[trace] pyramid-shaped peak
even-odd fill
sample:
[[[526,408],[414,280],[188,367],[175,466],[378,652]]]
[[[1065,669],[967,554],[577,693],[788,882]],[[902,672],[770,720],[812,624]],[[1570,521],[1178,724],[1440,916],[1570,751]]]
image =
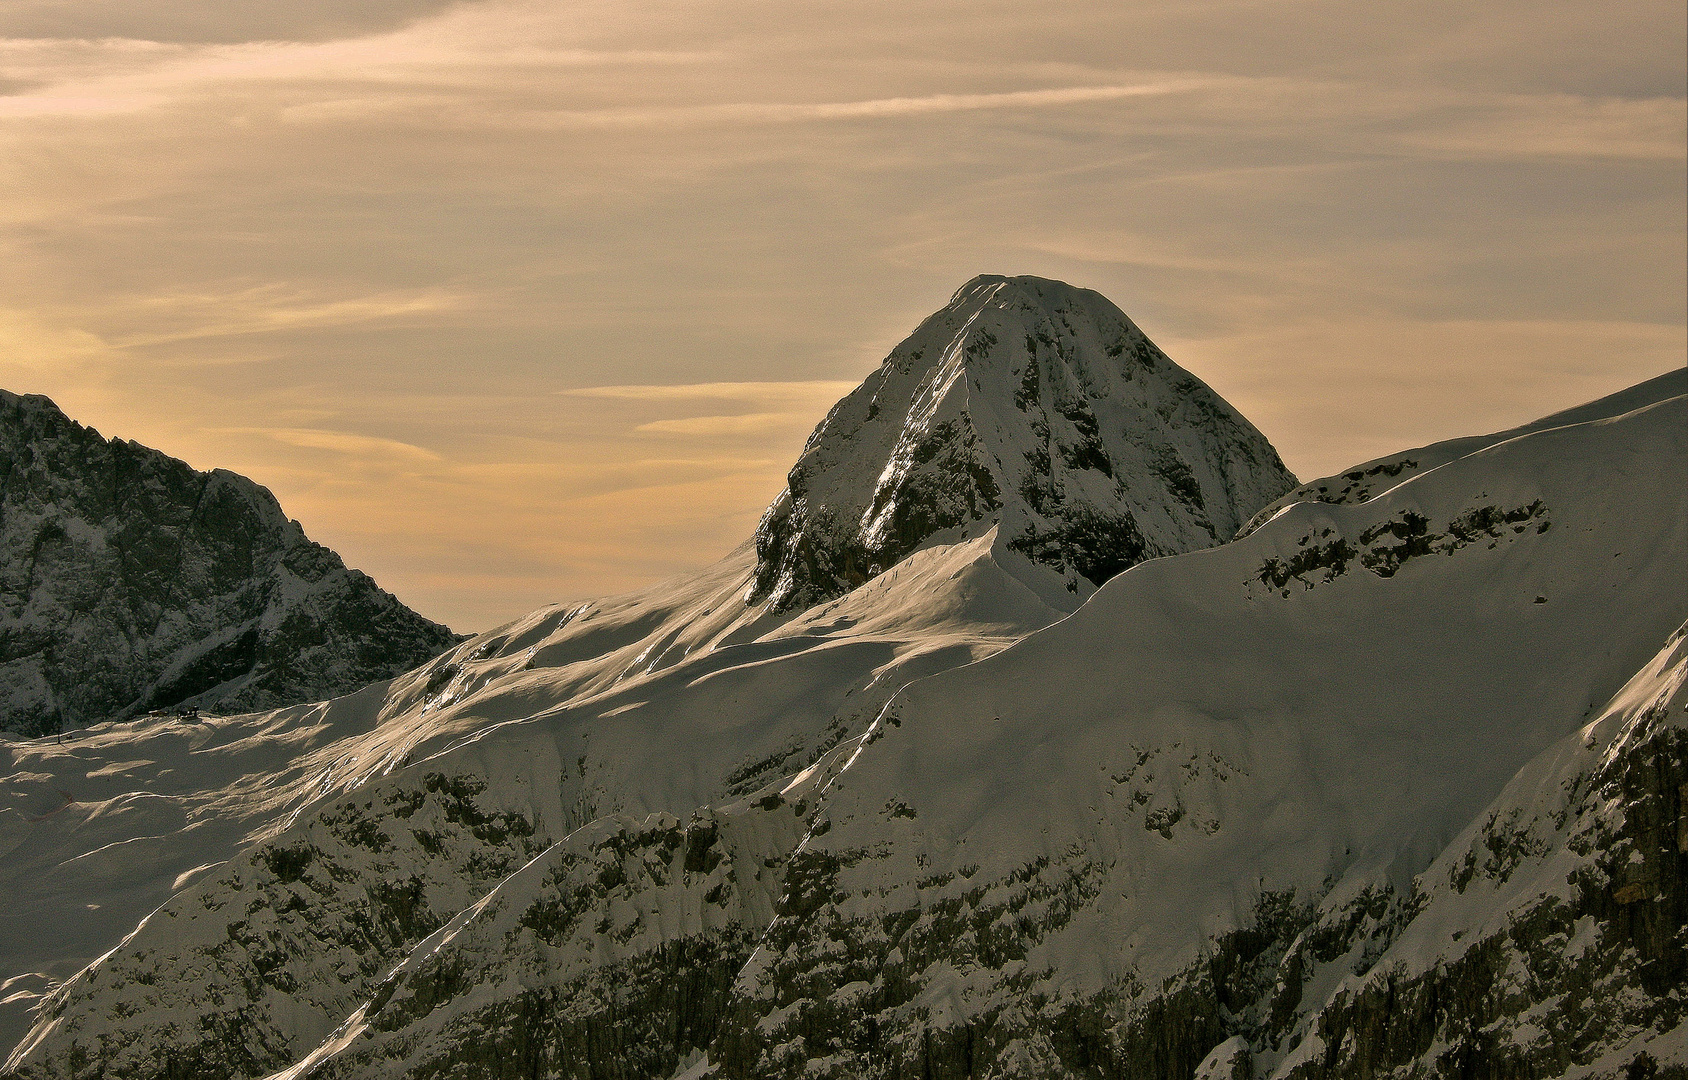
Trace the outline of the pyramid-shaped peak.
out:
[[[1068,312],[1135,327],[1122,311],[1103,294],[1058,280],[1029,275],[1009,276],[986,274],[976,276],[955,292],[950,301],[937,315],[947,311],[971,316],[983,310],[992,309],[1028,316],[1041,312]]]
[[[829,599],[874,576],[935,537],[976,526],[999,525],[999,543],[1064,575],[1073,592],[1085,591],[1142,559],[1208,546],[1229,537],[1249,515],[1296,483],[1264,436],[1206,385],[1168,359],[1125,314],[1099,293],[1046,278],[982,275],[971,280],[899,345],[816,429],[758,530],[758,570],[753,595],[785,608]]]

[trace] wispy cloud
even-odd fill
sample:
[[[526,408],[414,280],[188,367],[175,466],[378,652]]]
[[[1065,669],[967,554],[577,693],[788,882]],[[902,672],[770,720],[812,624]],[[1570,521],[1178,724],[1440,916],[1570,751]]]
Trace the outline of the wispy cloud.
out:
[[[796,381],[767,381],[721,382],[667,385],[661,384],[616,385],[576,388],[557,391],[564,396],[650,402],[682,401],[712,399],[757,402],[809,401],[816,399],[836,399],[854,389],[856,382],[829,380],[800,380]]]
[[[138,112],[173,102],[240,91],[343,100],[350,94],[378,99],[391,96],[396,87],[420,101],[447,93],[503,92],[527,82],[542,86],[560,71],[693,65],[718,58],[719,54],[695,50],[595,49],[550,46],[519,38],[520,27],[465,10],[391,33],[317,43],[277,41],[195,45],[124,39],[0,39],[0,64],[21,90],[0,96],[0,117],[93,116]]]
[[[812,424],[815,418],[799,413],[753,413],[749,414],[701,416],[653,421],[635,426],[635,430],[641,432],[703,437],[755,435],[795,425]]]
[[[473,305],[472,297],[445,289],[400,290],[334,299],[312,299],[284,285],[266,285],[228,293],[169,293],[131,298],[128,303],[130,322],[156,327],[112,336],[109,343],[117,347],[151,346],[199,339],[261,334],[302,329],[336,327],[404,319],[462,310]]]
[[[828,406],[855,388],[856,382],[829,380],[801,380],[793,381],[759,381],[680,384],[642,384],[587,387],[559,391],[560,396],[620,401],[653,408],[697,401],[731,401],[762,407],[756,412],[657,418],[634,425],[633,430],[640,433],[701,438],[760,438],[779,431],[812,428]]]
[[[740,102],[649,108],[565,109],[508,114],[502,121],[510,126],[552,128],[601,128],[733,123],[770,124],[905,117],[985,110],[1042,109],[1185,93],[1209,87],[1215,81],[1185,78],[1138,84],[1060,87],[991,93],[939,93],[915,97],[894,97],[832,102]]]
[[[250,427],[223,427],[206,429],[208,434],[218,435],[241,434],[262,436],[290,446],[329,451],[356,458],[397,459],[413,462],[433,463],[443,461],[442,455],[425,448],[401,441],[356,433],[322,429]]]

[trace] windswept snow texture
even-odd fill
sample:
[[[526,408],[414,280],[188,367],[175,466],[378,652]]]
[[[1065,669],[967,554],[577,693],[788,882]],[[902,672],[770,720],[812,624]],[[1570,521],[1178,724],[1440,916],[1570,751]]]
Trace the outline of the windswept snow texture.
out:
[[[49,733],[186,703],[229,713],[320,700],[391,677],[436,655],[459,640],[450,631],[415,614],[329,550],[309,541],[267,490],[227,470],[204,473],[137,443],[106,439],[69,419],[48,398],[0,393],[0,730],[26,735]]]
[[[781,607],[803,606],[841,594],[888,569],[942,530],[998,523],[1004,545],[1060,572],[1075,595],[1146,559],[1208,547],[1228,539],[1252,513],[1296,484],[1265,437],[1197,378],[1175,365],[1117,308],[1100,294],[1042,278],[982,276],[970,282],[894,350],[864,384],[837,404],[813,435],[758,529],[756,593]]]

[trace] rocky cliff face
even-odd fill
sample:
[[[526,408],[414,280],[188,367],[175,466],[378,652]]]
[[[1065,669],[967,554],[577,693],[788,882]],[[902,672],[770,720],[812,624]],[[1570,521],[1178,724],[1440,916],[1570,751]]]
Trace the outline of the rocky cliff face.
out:
[[[1278,1072],[1295,1080],[1317,1080],[1390,1070],[1399,1075],[1680,1075],[1688,1063],[1688,796],[1688,641],[1683,627],[1595,720],[1533,761],[1375,924],[1326,918],[1300,966],[1304,986],[1332,985],[1299,1022],[1273,1035],[1276,1047],[1287,1052]],[[1356,952],[1367,960],[1348,972],[1341,967]]]
[[[1000,524],[1000,542],[1063,575],[1074,592],[1087,591],[1144,559],[1208,547],[1230,537],[1249,515],[1296,484],[1267,440],[1212,390],[1168,359],[1117,307],[1095,292],[1040,278],[982,276],[970,282],[893,351],[863,385],[837,404],[813,435],[758,529],[755,598],[771,597],[777,607],[805,606],[844,593],[889,568],[935,535]]]
[[[0,728],[24,735],[42,734],[184,703],[230,712],[272,707],[343,694],[413,667],[458,641],[450,631],[415,614],[327,549],[309,541],[266,489],[228,471],[199,472],[166,455],[131,442],[109,440],[69,419],[44,397],[0,394]]]

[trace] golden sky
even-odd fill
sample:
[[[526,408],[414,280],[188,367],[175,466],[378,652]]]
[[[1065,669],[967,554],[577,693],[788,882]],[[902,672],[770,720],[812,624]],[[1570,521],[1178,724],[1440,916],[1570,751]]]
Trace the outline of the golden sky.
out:
[[[442,0],[7,0],[0,4],[0,387],[49,395],[85,424],[266,483],[307,530],[422,612],[462,630],[481,630],[544,603],[620,590],[711,561],[748,536],[813,424],[926,314],[977,272],[1042,274],[1100,290],[1264,430],[1304,478],[1431,439],[1512,425],[1683,365],[1686,353],[1684,5],[1657,0],[1438,2],[925,2]]]

